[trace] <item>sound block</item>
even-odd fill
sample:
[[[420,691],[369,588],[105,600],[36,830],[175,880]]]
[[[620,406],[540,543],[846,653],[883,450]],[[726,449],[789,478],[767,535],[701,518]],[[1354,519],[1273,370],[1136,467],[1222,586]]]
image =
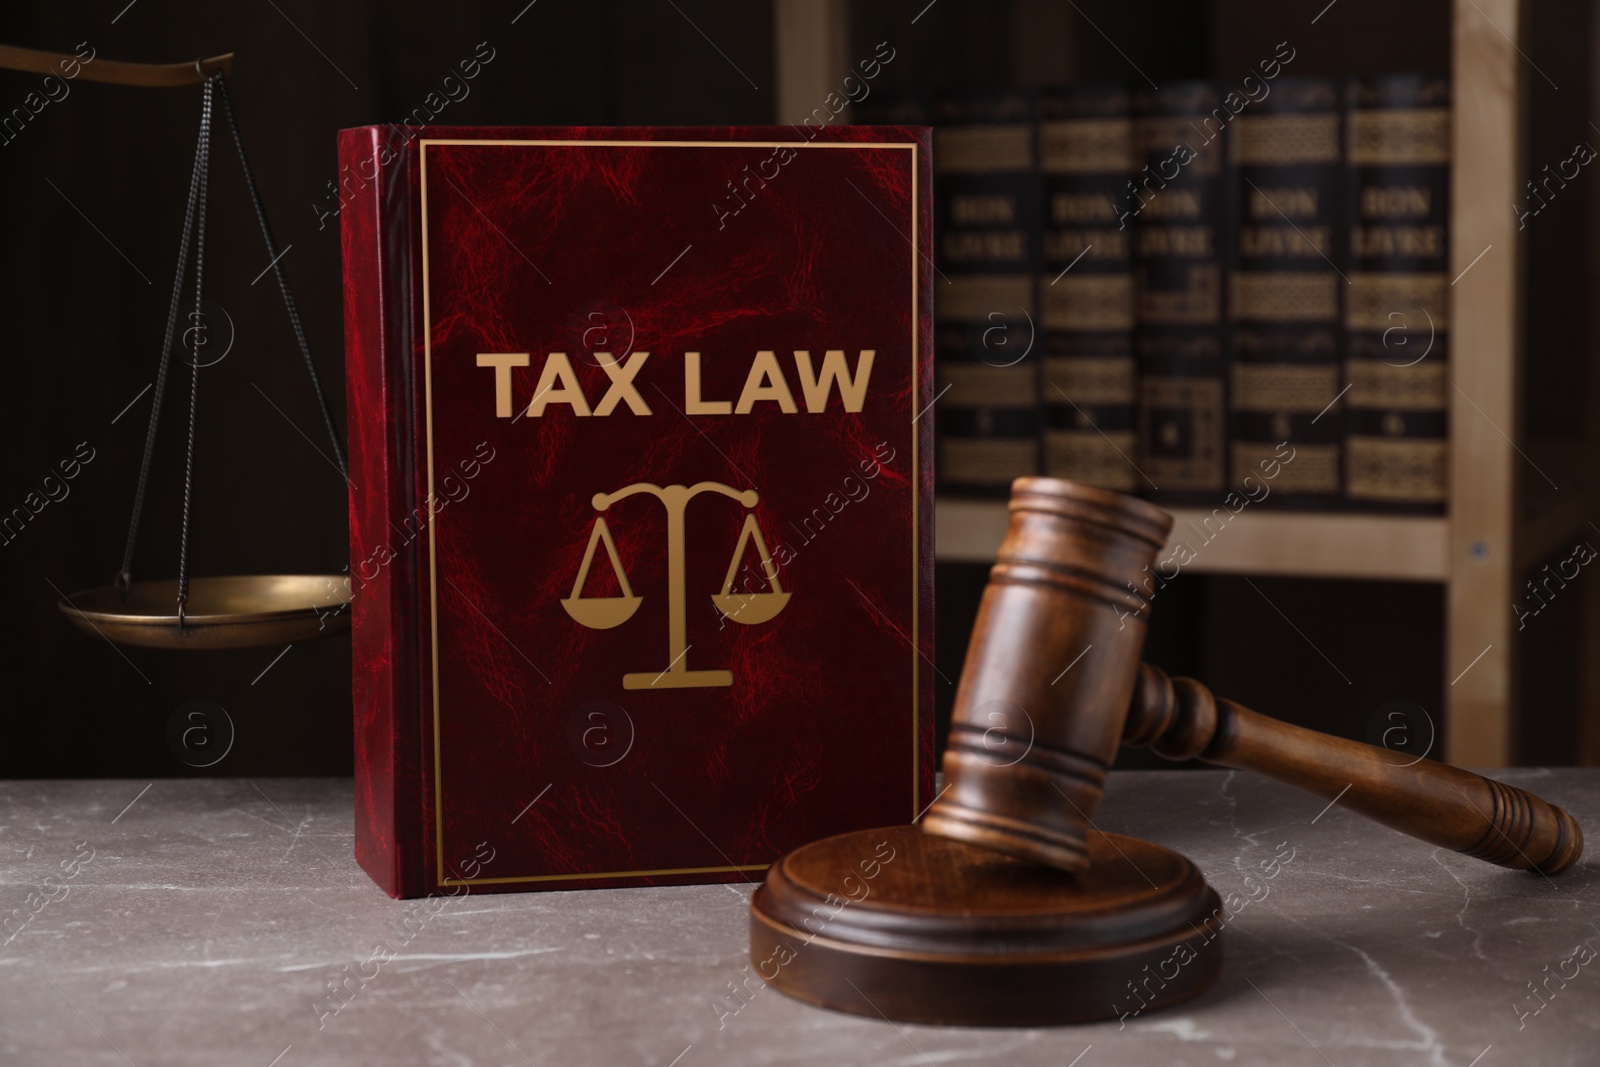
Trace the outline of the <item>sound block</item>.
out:
[[[1169,1006],[1205,991],[1220,975],[1223,913],[1219,897],[1187,858],[1153,843],[1118,835],[1090,834],[1088,869],[1076,875],[1019,861],[1002,853],[924,833],[914,826],[898,826],[831,837],[796,849],[774,864],[751,900],[751,967],[768,984],[802,1001],[860,1015],[923,1023],[981,1026],[1051,1025],[1129,1016]]]

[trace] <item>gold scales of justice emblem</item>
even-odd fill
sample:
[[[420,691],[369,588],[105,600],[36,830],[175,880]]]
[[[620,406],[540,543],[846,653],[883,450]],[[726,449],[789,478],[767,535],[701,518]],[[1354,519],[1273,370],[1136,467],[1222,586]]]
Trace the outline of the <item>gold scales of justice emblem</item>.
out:
[[[612,493],[595,493],[591,503],[601,513],[620,500],[643,493],[661,500],[667,516],[669,663],[664,670],[626,673],[623,678],[624,689],[726,687],[734,682],[731,670],[692,670],[688,668],[685,513],[690,499],[707,491],[727,496],[751,510],[760,500],[755,490],[739,491],[718,482],[700,482],[690,486],[674,484],[663,487],[647,483],[632,484]],[[603,515],[596,517],[571,596],[560,601],[571,619],[590,629],[609,629],[622,625],[638,610],[644,598],[634,595]],[[753,512],[745,520],[720,592],[710,599],[726,619],[746,625],[762,624],[777,616],[787,604],[791,594],[783,590],[776,569]],[[598,545],[603,544],[622,593],[616,596],[585,596],[583,592]],[[733,592],[733,580],[748,544],[755,543],[770,592]]]

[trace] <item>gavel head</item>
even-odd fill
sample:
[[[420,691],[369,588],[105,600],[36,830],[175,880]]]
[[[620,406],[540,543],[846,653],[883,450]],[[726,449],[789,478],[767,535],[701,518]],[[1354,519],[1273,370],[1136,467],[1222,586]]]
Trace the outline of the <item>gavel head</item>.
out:
[[[1118,750],[1140,667],[1156,561],[1173,523],[1168,513],[1138,499],[1053,478],[1022,478],[1013,483],[1009,528],[983,595],[958,689],[943,767],[946,786],[923,819],[924,831],[1000,850],[1030,861],[1075,872],[1088,866],[1087,835],[1110,766]]]

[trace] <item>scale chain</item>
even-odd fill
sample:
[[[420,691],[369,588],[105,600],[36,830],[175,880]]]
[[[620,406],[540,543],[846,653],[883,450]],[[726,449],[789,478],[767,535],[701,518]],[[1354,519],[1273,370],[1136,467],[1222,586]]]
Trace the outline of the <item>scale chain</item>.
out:
[[[276,245],[242,140],[240,129],[236,121],[224,80],[218,74],[215,79],[222,107],[237,149],[248,190],[259,222],[270,263],[279,285],[295,337],[306,366],[332,446],[339,470],[348,484],[349,478],[345,455],[309,347],[296,304],[291,293]]]
[[[151,416],[149,421],[123,560],[115,583],[121,595],[126,599],[131,583],[131,570],[148,484],[149,475],[175,335],[191,241],[196,207],[202,175],[203,146],[198,140],[171,298],[153,395]],[[209,101],[203,101],[202,122],[209,107]]]
[[[198,333],[191,351],[192,368],[188,433],[185,460],[184,488],[178,571],[178,592],[177,599],[179,628],[183,627],[189,584],[188,577],[188,556],[191,527],[192,493],[197,417],[198,384],[200,373],[200,348],[204,338],[203,315],[203,281],[210,140],[213,88],[220,75],[215,75],[204,82],[199,157],[200,176],[199,193],[196,208],[194,309],[191,318]]]

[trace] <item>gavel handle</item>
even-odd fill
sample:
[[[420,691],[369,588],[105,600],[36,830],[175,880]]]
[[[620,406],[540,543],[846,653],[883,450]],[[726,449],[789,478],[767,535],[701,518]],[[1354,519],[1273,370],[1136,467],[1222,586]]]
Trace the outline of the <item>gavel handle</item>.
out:
[[[1571,866],[1582,853],[1583,839],[1579,825],[1567,812],[1527,792],[1430,759],[1410,760],[1402,754],[1287,724],[1215,696],[1203,684],[1187,678],[1170,679],[1159,667],[1143,665],[1123,735],[1124,745],[1150,748],[1163,757],[1179,761],[1193,758],[1228,767],[1253,771],[1332,801],[1411,836],[1509,868],[1553,874]]]

